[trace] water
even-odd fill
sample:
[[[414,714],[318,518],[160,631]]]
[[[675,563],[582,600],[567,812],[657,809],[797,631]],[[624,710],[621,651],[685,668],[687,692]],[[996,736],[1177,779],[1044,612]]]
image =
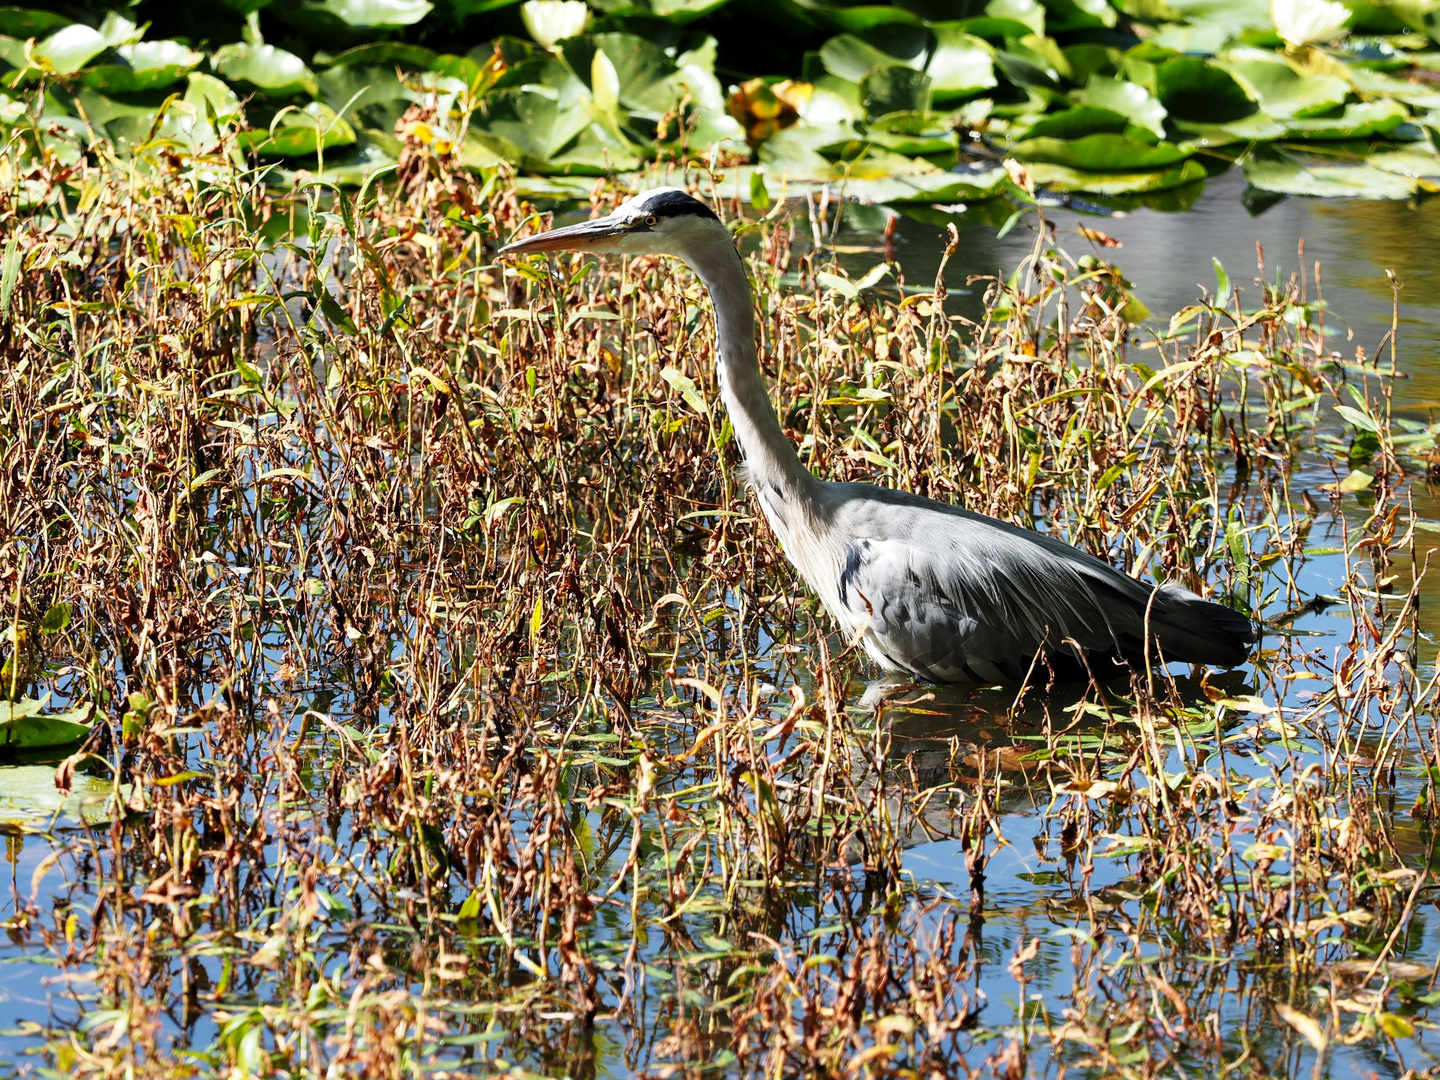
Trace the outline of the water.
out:
[[[1407,205],[1282,200],[1253,215],[1245,208],[1237,175],[1212,180],[1191,211],[1178,215],[1138,209],[1124,216],[1099,217],[1062,208],[1046,209],[1061,245],[1077,256],[1089,248],[1077,225],[1100,228],[1123,244],[1104,253],[1125,271],[1156,319],[1137,329],[1138,343],[1215,282],[1211,258],[1221,261],[1246,306],[1254,306],[1257,243],[1263,248],[1267,281],[1300,269],[1297,247],[1303,237],[1308,296],[1323,288],[1335,350],[1349,358],[1358,344],[1373,358],[1392,325],[1388,268],[1403,286],[1399,345],[1404,378],[1396,383],[1396,401],[1404,413],[1423,420],[1440,397],[1439,322],[1430,236],[1440,237],[1440,201]],[[992,848],[986,871],[985,921],[970,926],[964,945],[977,959],[970,992],[980,1030],[1006,1031],[1019,1009],[1018,986],[1008,963],[1024,940],[1041,937],[1025,993],[1058,1015],[1076,997],[1072,941],[1095,930],[1097,913],[1075,888],[1076,860],[1048,835],[1054,823],[1041,813],[1058,793],[1010,774],[996,804],[1003,845]],[[12,888],[0,917],[12,919],[13,941],[0,949],[10,975],[0,982],[0,1059],[17,1063],[34,1044],[32,1024],[75,1023],[92,988],[57,976],[44,958],[66,929],[46,926],[47,947],[19,932],[18,917],[55,887],[64,868],[44,866],[53,840],[33,833],[7,836]],[[1007,721],[1007,697],[949,690],[893,707],[892,762],[909,761],[920,777],[942,782],[950,757],[1036,747],[1040,705]],[[233,978],[234,1002],[263,1006],[269,993],[262,973],[234,962],[264,942],[212,940],[185,960],[185,983],[172,988],[170,1031],[200,1049],[212,1045],[224,1025],[212,1014],[191,1012],[189,993],[193,981],[212,987]],[[317,967],[338,979],[356,939],[394,959],[416,937],[403,912],[406,896],[385,902],[369,897],[360,872],[340,875],[355,891],[320,916],[331,924]],[[937,831],[909,834],[902,867],[929,897],[966,897],[974,883],[953,818],[939,811],[925,821]],[[956,312],[979,317],[981,293],[959,288],[970,274],[1006,274],[1030,251],[1034,237],[1024,226],[997,240],[994,223],[972,223],[960,216],[962,246],[947,271]],[[648,1062],[653,1045],[635,1046],[635,1032],[603,1024],[584,1050],[536,1049],[526,1064],[549,1071],[621,1076]],[[1336,1051],[1330,1060],[1333,1075],[1391,1074],[1440,1062],[1432,1033],[1422,1030],[1397,1053],[1373,1042]],[[1263,955],[1194,959],[1194,984],[1214,983],[1209,995],[1229,1037],[1242,1023],[1227,1004],[1268,960]],[[1143,917],[1146,883],[1121,859],[1096,858],[1087,875],[1092,892],[1113,897],[1112,926]],[[838,904],[802,899],[779,914],[766,911],[753,921],[766,935],[825,943],[833,937]],[[901,217],[891,243],[911,285],[933,281],[944,239],[936,224]],[[1247,756],[1237,744],[1225,766],[1260,786],[1276,771],[1319,758],[1315,749],[1274,746]],[[838,237],[845,264],[859,275],[880,257],[879,218],[856,210]],[[665,982],[686,977],[658,928],[639,958],[651,964],[655,999],[641,1011],[650,1019],[666,1013]],[[1432,963],[1440,949],[1440,926],[1427,893],[1403,949],[1405,956]],[[1309,560],[1297,585],[1304,595],[1336,593],[1346,572],[1341,558],[1325,555]],[[1337,644],[1350,633],[1350,610],[1340,607],[1300,616],[1293,629]],[[1312,547],[1340,546],[1343,520],[1364,520],[1364,506],[1349,497],[1311,530]],[[1421,867],[1434,858],[1420,831],[1403,821],[1393,835],[1403,863]],[[1419,667],[1433,671],[1433,585],[1427,581],[1421,593]],[[1298,484],[1316,492],[1332,478],[1330,463],[1319,457],[1295,463]],[[1419,775],[1403,774],[1389,788],[1390,813],[1411,804],[1424,785]],[[327,829],[334,851],[353,856],[368,873],[363,840],[332,824]],[[258,914],[281,904],[294,882],[280,871],[270,893],[245,898]],[[1418,478],[1409,488],[1421,517],[1440,522],[1435,492]],[[1297,715],[1309,705],[1303,680],[1279,693],[1282,716]],[[623,908],[604,907],[598,920],[613,942],[626,943]],[[1214,680],[1229,695],[1254,692],[1258,687],[1244,671]],[[1274,1058],[1281,1032],[1262,1015],[1254,1039]],[[1234,829],[1258,829],[1260,794],[1236,811]],[[474,991],[481,1016],[461,1038],[486,1034],[492,1016],[483,994]],[[777,685],[797,679],[787,656],[766,660]],[[338,698],[310,701],[343,720],[350,689],[340,685]],[[1144,933],[1144,961],[1163,954],[1157,931]],[[93,901],[93,878],[73,881],[75,901]],[[475,1067],[453,1046],[435,1055],[458,1068]],[[944,920],[937,912],[914,916],[920,930],[933,930]],[[202,739],[181,736],[193,759],[203,751]],[[1435,544],[1422,532],[1416,549],[1421,560]],[[322,775],[318,761],[303,761],[299,773]],[[601,832],[601,818],[592,812],[585,819],[592,834]],[[396,982],[418,992],[420,983],[401,974]],[[1348,955],[1348,944],[1336,936],[1334,955]],[[259,862],[276,861],[273,840]],[[1332,434],[1340,440],[1345,425],[1333,418]],[[1205,746],[1202,759],[1209,767],[1216,750]],[[620,857],[611,853],[607,872],[619,869]],[[606,958],[603,932],[595,956]]]

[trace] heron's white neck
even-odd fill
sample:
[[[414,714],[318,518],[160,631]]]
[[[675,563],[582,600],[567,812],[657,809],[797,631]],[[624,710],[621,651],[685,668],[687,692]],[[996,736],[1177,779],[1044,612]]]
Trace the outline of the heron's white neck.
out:
[[[786,438],[770,400],[758,358],[755,336],[753,298],[742,261],[727,233],[710,242],[690,246],[681,256],[708,289],[715,314],[718,352],[718,379],[722,396],[747,468],[749,482],[762,492],[776,486],[787,494],[816,485],[816,479],[803,465],[792,443]]]

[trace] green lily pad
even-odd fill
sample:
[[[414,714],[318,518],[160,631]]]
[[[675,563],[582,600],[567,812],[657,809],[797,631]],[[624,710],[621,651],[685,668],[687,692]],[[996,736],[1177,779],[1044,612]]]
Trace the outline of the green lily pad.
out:
[[[82,742],[92,734],[92,728],[88,722],[93,714],[93,706],[88,705],[59,714],[43,712],[48,697],[44,700],[28,698],[16,702],[0,701],[0,751],[69,747]]]
[[[317,55],[315,65],[331,68],[347,66],[368,66],[389,65],[411,70],[432,70],[439,54],[422,46],[401,42],[381,41],[362,44],[346,50],[330,58],[322,64]]]
[[[1291,158],[1251,155],[1242,162],[1246,181],[1257,189],[1285,194],[1321,197],[1356,197],[1372,199],[1403,200],[1414,194],[1418,183],[1413,179],[1364,164],[1324,165],[1305,166]]]
[[[506,160],[519,164],[521,168],[539,172],[551,171],[551,160],[590,126],[590,119],[581,102],[564,102],[560,93],[549,87],[529,85],[493,92],[485,98],[485,115],[472,117],[471,128],[480,143]]]
[[[675,109],[684,94],[675,64],[659,45],[637,35],[620,33],[599,33],[586,37],[569,39],[560,46],[572,71],[582,73],[582,79],[592,74],[596,50],[602,51],[613,67],[619,86],[618,103],[631,114],[655,121]],[[713,97],[719,98],[718,82]]]
[[[958,24],[938,23],[931,27],[937,41],[925,69],[936,99],[946,103],[974,96],[997,85],[993,60],[993,50],[982,40],[960,29]]]
[[[205,56],[172,39],[121,46],[115,52],[125,63],[92,66],[82,74],[81,84],[109,94],[141,93],[163,88],[180,80],[203,61]]]
[[[433,5],[427,0],[324,0],[320,3],[309,5],[323,10],[350,26],[364,28],[387,29],[414,25],[432,10]]]
[[[312,102],[301,109],[287,109],[278,116],[269,131],[246,131],[239,134],[241,147],[263,156],[288,157],[315,154],[318,150],[351,145],[356,141],[356,134],[351,124],[323,102]]]
[[[971,18],[932,24],[932,29],[942,25],[949,27],[955,31],[991,42],[1001,42],[1011,39],[1016,39],[1038,31],[1035,27],[1015,19],[981,16]]]
[[[1274,54],[1258,49],[1236,49],[1220,65],[1251,91],[1265,113],[1279,120],[1316,116],[1328,113],[1343,105],[1350,91],[1350,85],[1336,75],[1315,74],[1304,76]]]
[[[1038,0],[989,0],[984,9],[984,16],[995,19],[1012,20],[1028,26],[1031,32],[1041,34],[1046,33],[1046,7]]]
[[[884,51],[872,44],[852,34],[841,34],[826,41],[819,51],[820,60],[826,71],[842,79],[858,84],[873,70],[903,62],[900,57]],[[917,63],[906,66],[919,67]]]
[[[780,178],[789,182],[828,181],[833,176],[833,162],[821,152],[827,146],[842,144],[853,137],[855,131],[847,125],[833,125],[825,127],[798,125],[781,131],[760,146],[758,156],[766,171],[766,175]]]
[[[839,7],[825,7],[815,9],[816,16],[830,28],[852,34],[864,34],[879,27],[900,24],[923,27],[924,23],[918,16],[901,8],[889,5],[862,5]]]
[[[1126,116],[1111,110],[1087,105],[1080,105],[1041,117],[1026,129],[1021,138],[1080,139],[1090,135],[1104,134],[1121,135],[1136,141],[1153,143],[1157,140],[1152,130],[1133,125]]]
[[[1044,5],[1048,13],[1047,21],[1052,33],[1060,31],[1107,28],[1115,26],[1118,20],[1116,10],[1105,0],[1045,0]]]
[[[977,173],[958,173],[942,170],[883,178],[851,180],[844,183],[842,190],[845,196],[861,202],[879,204],[952,204],[991,197],[1002,190],[1008,179],[1004,169],[997,167]]]
[[[862,102],[868,116],[878,116],[901,112],[925,112],[929,110],[931,99],[931,80],[923,73],[898,64],[891,64],[871,70],[860,82]]]
[[[1186,141],[1202,148],[1210,148],[1232,145],[1236,143],[1267,142],[1282,138],[1288,130],[1285,124],[1258,112],[1248,117],[1223,125],[1211,125],[1180,122],[1175,125],[1185,135]]]
[[[1440,180],[1440,157],[1426,144],[1412,144],[1398,147],[1377,148],[1366,160],[1367,164],[1374,168],[1397,175],[1419,179]]]
[[[1164,139],[1164,122],[1167,112],[1163,104],[1137,83],[1094,75],[1076,96],[1079,103],[1120,114],[1136,126],[1151,132],[1159,139]]]
[[[295,54],[267,44],[233,43],[222,47],[212,56],[212,65],[224,78],[246,82],[272,94],[287,95],[303,92],[313,95],[319,92],[315,77],[307,65]]]
[[[188,84],[184,100],[197,107],[201,114],[212,113],[221,121],[239,116],[241,110],[239,99],[226,83],[216,77],[200,72],[192,72],[188,77]]]
[[[1093,134],[1072,141],[1047,137],[1029,138],[1014,145],[1011,152],[1016,159],[1026,162],[1043,162],[1096,172],[1115,172],[1125,170],[1159,170],[1184,160],[1194,154],[1194,148],[1163,142],[1156,144],[1134,140],[1118,134]]]
[[[1312,140],[1330,140],[1355,139],[1387,134],[1409,119],[1409,111],[1397,101],[1382,100],[1350,104],[1339,116],[1299,118],[1289,121],[1286,126],[1287,133],[1292,138]]]
[[[1193,160],[1187,160],[1179,164],[1162,170],[1106,173],[1088,172],[1053,163],[1037,163],[1026,166],[1034,182],[1061,191],[1088,192],[1101,195],[1121,195],[1165,190],[1205,179],[1207,174],[1203,166]]]
[[[38,37],[67,25],[71,20],[57,13],[33,9],[7,7],[0,9],[0,35],[23,40],[33,37]]]
[[[34,59],[54,73],[64,75],[76,73],[110,45],[102,35],[93,28],[79,24],[71,24],[57,31],[35,46],[32,52]]]
[[[1195,122],[1224,123],[1240,119],[1257,111],[1257,104],[1230,73],[1198,57],[1181,56],[1166,60],[1156,68],[1156,96],[1172,118]]]
[[[43,827],[59,818],[70,824],[98,824],[107,821],[113,813],[114,788],[109,781],[78,772],[73,775],[68,795],[55,788],[56,767],[47,765],[25,765],[0,768],[0,823],[15,826]],[[121,798],[125,797],[130,785],[122,785]]]

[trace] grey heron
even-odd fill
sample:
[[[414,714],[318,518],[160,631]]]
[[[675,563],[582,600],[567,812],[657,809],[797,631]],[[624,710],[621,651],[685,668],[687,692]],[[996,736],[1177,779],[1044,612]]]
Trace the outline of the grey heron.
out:
[[[783,431],[769,396],[757,354],[752,294],[741,258],[726,226],[706,204],[673,187],[643,191],[606,216],[527,237],[500,249],[507,256],[564,251],[679,257],[696,273],[709,292],[716,321],[718,384],[743,458],[748,484],[788,558],[850,641],[859,638],[868,654],[886,670],[931,683],[1018,683],[1047,666],[1062,678],[1083,677],[1087,670],[1111,677],[1126,666],[1166,661],[1234,667],[1244,661],[1258,633],[1248,617],[1172,583],[1154,587],[1050,536],[905,492],[862,484],[821,481],[806,468]]]

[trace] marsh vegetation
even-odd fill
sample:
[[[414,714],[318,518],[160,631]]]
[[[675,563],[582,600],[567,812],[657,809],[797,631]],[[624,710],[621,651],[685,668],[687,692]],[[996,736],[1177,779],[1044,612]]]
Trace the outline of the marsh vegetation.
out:
[[[1211,293],[1147,328],[1099,230],[1059,235],[1033,205],[1013,224],[1034,239],[1031,255],[1000,280],[912,280],[877,252],[869,273],[849,275],[825,249],[821,202],[756,209],[718,198],[748,256],[766,365],[785,426],[820,475],[887,483],[1053,532],[1126,568],[1198,587],[1266,620],[1266,640],[1247,669],[1047,692],[917,690],[871,712],[856,705],[872,672],[828,627],[783,561],[735,475],[725,416],[715,407],[709,307],[691,276],[660,260],[495,264],[496,245],[544,216],[497,171],[483,179],[412,138],[393,177],[348,191],[312,186],[281,193],[227,157],[35,164],[5,192],[0,259],[0,586],[6,626],[4,816],[9,859],[3,1055],[13,1073],[85,1076],[375,1075],[1294,1075],[1434,1071],[1436,669],[1419,617],[1426,532],[1408,502],[1431,468],[1436,429],[1392,407],[1406,352],[1394,338],[1368,350],[1331,334],[1315,270],[1257,282],[1222,273]],[[945,292],[966,285],[986,297],[981,321],[953,315]],[[699,169],[679,178],[712,195],[722,178]],[[600,181],[597,207],[624,196]]]

